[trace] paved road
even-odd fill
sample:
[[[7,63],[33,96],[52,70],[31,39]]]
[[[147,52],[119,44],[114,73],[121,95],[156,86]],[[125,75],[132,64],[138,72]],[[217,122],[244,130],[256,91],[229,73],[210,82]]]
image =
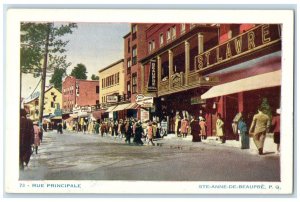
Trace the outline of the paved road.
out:
[[[20,173],[20,180],[123,180],[184,181],[280,181],[280,156],[273,154],[259,156],[246,150],[241,150],[237,148],[201,143],[195,143],[176,138],[170,139],[166,138],[155,141],[162,144],[158,146],[145,145],[141,146],[129,145],[124,143],[124,139],[113,139],[110,137],[101,137],[98,135],[67,133],[61,135],[54,132],[46,132],[38,154],[33,154],[29,167]]]

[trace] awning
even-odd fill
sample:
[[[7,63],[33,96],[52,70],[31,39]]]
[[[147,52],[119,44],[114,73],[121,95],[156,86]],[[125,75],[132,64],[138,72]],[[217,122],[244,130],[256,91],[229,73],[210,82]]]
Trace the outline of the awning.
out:
[[[62,116],[56,116],[49,119],[53,120],[61,120],[62,118]]]
[[[126,109],[136,109],[140,106],[139,105],[135,103],[131,103]]]
[[[240,92],[254,90],[272,87],[279,86],[281,85],[281,70],[271,72],[258,75],[242,79],[235,81],[222,84],[215,86],[210,89],[205,93],[201,95],[201,99],[207,99],[216,97],[226,95],[232,94]]]
[[[100,110],[98,111],[96,111],[92,112],[92,116],[97,120],[97,119],[101,119],[101,114],[104,112]]]
[[[111,111],[117,107],[117,105],[112,106],[108,107],[108,109],[104,112],[113,112]]]
[[[119,105],[114,109],[111,111],[120,111],[125,109],[131,105],[131,103],[126,103],[128,104],[121,104]]]

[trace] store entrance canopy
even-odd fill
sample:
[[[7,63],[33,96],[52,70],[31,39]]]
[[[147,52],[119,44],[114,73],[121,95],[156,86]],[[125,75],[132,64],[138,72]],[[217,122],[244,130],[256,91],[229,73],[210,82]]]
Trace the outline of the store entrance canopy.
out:
[[[120,111],[125,109],[131,105],[131,103],[127,103],[125,104],[121,104],[119,105],[114,109],[111,111]]]
[[[271,72],[254,76],[223,84],[215,86],[210,89],[205,93],[201,96],[201,99],[207,99],[216,97],[226,95],[232,94],[244,91],[256,90],[259,89],[273,87],[282,85],[281,84],[281,70]]]
[[[118,106],[116,105],[108,107],[108,109],[104,112],[108,113],[113,111],[113,109],[114,109]]]

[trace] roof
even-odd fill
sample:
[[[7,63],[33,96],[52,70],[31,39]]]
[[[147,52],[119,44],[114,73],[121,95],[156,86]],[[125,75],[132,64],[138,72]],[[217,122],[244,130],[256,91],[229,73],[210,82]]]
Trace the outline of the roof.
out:
[[[117,64],[122,63],[120,62],[124,62],[124,59],[121,59],[117,61],[104,68],[100,70],[99,69],[99,73],[103,72],[103,71],[108,69],[116,65]]]

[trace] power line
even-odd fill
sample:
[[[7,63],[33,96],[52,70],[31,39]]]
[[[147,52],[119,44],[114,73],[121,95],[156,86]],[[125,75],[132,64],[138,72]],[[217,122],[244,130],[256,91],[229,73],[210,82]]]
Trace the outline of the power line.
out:
[[[29,97],[31,97],[39,85],[41,81],[42,78],[40,78],[40,79],[32,93],[31,93]]]

